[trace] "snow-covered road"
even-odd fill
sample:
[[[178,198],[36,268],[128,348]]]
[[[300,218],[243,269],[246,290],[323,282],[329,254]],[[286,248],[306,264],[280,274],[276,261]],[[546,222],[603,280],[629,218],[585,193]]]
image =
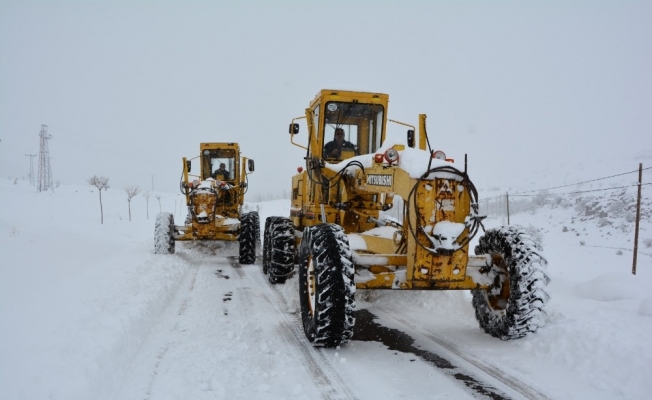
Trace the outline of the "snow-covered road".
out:
[[[363,308],[356,312],[357,323],[352,342],[339,349],[314,349],[304,337],[299,314],[286,299],[296,287],[296,279],[290,279],[286,285],[270,285],[262,273],[259,261],[253,265],[240,265],[237,261],[237,246],[221,243],[200,243],[180,244],[176,255],[161,257],[178,257],[186,263],[189,271],[179,292],[149,337],[129,370],[120,398],[166,399],[211,399],[302,398],[341,399],[428,398],[435,393],[442,398],[545,399],[543,395],[493,366],[479,360],[431,332],[422,332],[415,328],[418,324],[406,317],[372,307]]]

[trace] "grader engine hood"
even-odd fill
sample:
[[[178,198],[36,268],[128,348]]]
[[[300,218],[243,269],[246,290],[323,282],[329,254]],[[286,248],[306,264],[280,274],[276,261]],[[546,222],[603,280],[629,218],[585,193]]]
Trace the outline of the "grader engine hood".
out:
[[[192,194],[192,207],[191,209],[195,217],[199,223],[209,223],[213,221],[215,217],[216,199],[217,197],[215,193],[207,192],[197,192]]]
[[[202,182],[199,186],[191,190],[190,195],[190,210],[198,223],[202,224],[215,223],[219,225],[226,217],[220,215],[220,209],[219,205],[224,203],[230,196],[233,197],[233,186],[221,182],[217,183],[212,180],[208,180]]]
[[[204,224],[214,222],[218,195],[214,188],[208,183],[204,182],[197,188],[191,191],[190,195],[191,203],[190,210],[198,223]]]

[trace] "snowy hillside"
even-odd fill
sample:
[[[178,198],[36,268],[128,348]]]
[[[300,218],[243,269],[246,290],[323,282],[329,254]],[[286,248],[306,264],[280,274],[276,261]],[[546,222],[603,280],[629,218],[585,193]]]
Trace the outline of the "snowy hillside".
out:
[[[176,255],[153,255],[154,219],[159,210],[173,212],[179,222],[186,216],[180,195],[153,192],[148,202],[140,195],[131,201],[132,222],[128,218],[127,197],[123,190],[115,187],[102,194],[105,224],[100,224],[99,194],[93,187],[64,185],[46,193],[39,193],[24,180],[0,179],[0,232],[3,261],[0,270],[0,399],[17,399],[282,399],[328,397],[320,385],[344,387],[342,398],[374,399],[399,397],[432,398],[434,392],[451,399],[469,395],[417,355],[388,350],[383,343],[354,340],[339,349],[307,350],[279,334],[281,327],[294,324],[299,309],[296,276],[278,289],[279,297],[274,297],[260,271],[260,264],[231,268],[228,256],[237,254],[237,246],[178,242]],[[607,191],[526,199],[528,206],[512,210],[509,223],[521,225],[542,242],[548,262],[550,304],[547,325],[525,339],[503,342],[484,334],[477,325],[468,292],[357,292],[358,310],[369,310],[379,318],[374,322],[389,328],[406,327],[445,343],[463,360],[489,366],[496,374],[510,376],[548,399],[647,399],[652,389],[652,344],[648,339],[652,327],[652,208],[648,186],[644,188],[644,209],[640,229],[637,275],[631,275],[633,238],[632,200],[635,190]],[[268,215],[288,215],[288,199],[246,204],[249,209],[258,210],[262,223]],[[328,366],[322,381],[308,378],[314,366],[296,361],[311,351]],[[507,222],[499,205],[484,222],[487,229]],[[248,304],[236,297],[247,292]],[[481,192],[481,199],[495,196]]]

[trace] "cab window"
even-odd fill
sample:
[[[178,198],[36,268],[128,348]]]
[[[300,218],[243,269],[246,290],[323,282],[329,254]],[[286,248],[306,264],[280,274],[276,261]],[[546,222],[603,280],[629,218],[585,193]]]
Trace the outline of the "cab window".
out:
[[[381,145],[382,135],[382,122],[384,118],[384,108],[380,105],[339,102],[327,102],[324,111],[324,125],[321,131],[323,135],[322,140],[324,144],[322,151],[323,158],[339,161],[357,155],[373,153]]]

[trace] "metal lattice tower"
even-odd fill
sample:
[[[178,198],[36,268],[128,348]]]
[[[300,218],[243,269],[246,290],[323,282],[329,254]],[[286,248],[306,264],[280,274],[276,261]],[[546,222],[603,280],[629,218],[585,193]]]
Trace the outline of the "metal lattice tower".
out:
[[[39,162],[38,189],[39,192],[51,189],[53,190],[52,177],[48,145],[48,141],[51,137],[51,135],[47,133],[48,125],[41,125],[41,130],[39,135],[40,139]]]
[[[30,184],[32,186],[34,186],[34,177],[33,158],[38,154],[26,154],[24,155],[30,157],[30,174],[29,172]]]

